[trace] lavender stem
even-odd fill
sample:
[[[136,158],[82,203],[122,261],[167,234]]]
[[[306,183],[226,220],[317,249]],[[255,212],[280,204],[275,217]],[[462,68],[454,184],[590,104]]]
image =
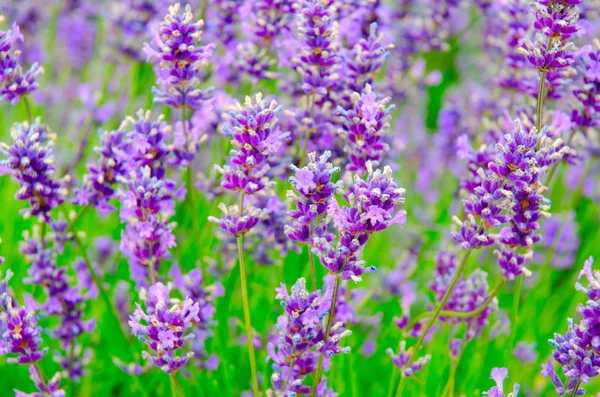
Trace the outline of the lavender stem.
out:
[[[245,323],[245,330],[247,338],[248,351],[252,375],[252,379],[253,393],[254,397],[260,397],[260,391],[258,383],[257,368],[256,360],[252,336],[252,329],[249,305],[245,264],[244,259],[243,240],[243,236],[237,236],[237,243],[238,253],[240,268],[240,275],[242,291],[242,300]],[[240,210],[240,217],[243,217],[243,209],[244,193],[240,193],[240,198],[239,202]]]
[[[334,315],[335,311],[335,307],[341,278],[336,274],[332,299],[327,321],[326,330],[324,337],[326,339],[328,338],[330,333]],[[311,391],[311,397],[316,397],[316,390],[321,378],[322,373],[323,355],[324,354],[320,354],[319,360],[317,368],[315,374]]]

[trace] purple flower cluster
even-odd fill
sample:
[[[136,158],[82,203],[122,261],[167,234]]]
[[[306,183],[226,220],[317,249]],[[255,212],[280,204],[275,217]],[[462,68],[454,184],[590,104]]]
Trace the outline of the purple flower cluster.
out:
[[[564,382],[558,377],[550,358],[547,364],[542,365],[542,376],[549,377],[558,395],[583,395],[586,391],[582,388],[574,389],[589,382],[592,378],[600,375],[600,321],[600,308],[598,304],[600,300],[600,274],[592,269],[594,259],[590,257],[585,263],[579,277],[585,276],[590,284],[587,288],[577,282],[576,289],[587,294],[588,300],[585,304],[580,304],[577,309],[582,317],[580,323],[574,324],[573,319],[568,320],[568,330],[563,336],[555,332],[554,339],[548,341],[555,348],[551,355],[561,367],[566,378]]]
[[[269,169],[268,159],[270,155],[277,152],[288,133],[282,133],[277,124],[277,119],[276,115],[282,108],[275,99],[268,103],[264,100],[262,94],[258,93],[255,97],[254,103],[250,97],[246,97],[244,105],[236,104],[237,112],[229,113],[233,123],[232,127],[226,126],[224,132],[232,136],[232,143],[236,149],[231,151],[227,164],[222,168],[218,168],[223,174],[222,188],[251,195],[263,190],[269,183],[266,175]]]
[[[578,75],[582,76],[582,86],[574,90],[573,93],[576,98],[581,104],[581,110],[574,110],[571,117],[572,121],[577,125],[584,128],[597,126],[600,115],[600,41],[594,40],[594,48],[585,48],[587,54],[579,57],[576,61],[576,67],[578,71]]]
[[[131,150],[130,143],[126,139],[126,132],[119,130],[114,131],[106,131],[100,132],[101,140],[101,145],[95,148],[95,151],[98,155],[97,159],[88,165],[88,172],[83,179],[83,187],[75,191],[75,203],[79,205],[93,205],[101,214],[107,214],[114,210],[114,207],[110,204],[110,200],[115,196],[116,190],[115,186],[119,179],[127,176]],[[136,148],[140,148],[139,144]]]
[[[121,234],[121,247],[130,264],[132,278],[138,282],[155,282],[154,274],[158,272],[161,261],[169,255],[169,249],[177,245],[172,230],[173,226],[168,223],[169,215],[173,212],[174,202],[172,193],[174,186],[171,181],[165,181],[151,175],[151,170],[148,165],[137,172],[133,171],[128,179],[124,180],[124,188],[119,191],[118,196],[122,200],[121,217],[122,221],[127,223],[126,227]]]
[[[459,233],[453,233],[454,240],[464,248],[469,249],[490,245],[497,241],[502,245],[495,253],[504,276],[509,279],[513,279],[523,272],[525,259],[531,255],[518,252],[517,248],[529,249],[542,238],[536,232],[540,227],[540,221],[549,207],[549,203],[543,195],[543,178],[548,167],[570,153],[570,149],[562,144],[560,140],[555,141],[546,136],[546,128],[539,133],[534,128],[529,132],[524,131],[520,123],[516,122],[514,133],[505,135],[505,143],[497,143],[498,152],[493,161],[487,164],[488,172],[480,168],[477,172],[481,182],[473,191],[469,198],[463,201],[468,220],[459,224],[461,228]],[[505,225],[498,236],[490,234],[487,230]]]
[[[352,109],[344,110],[338,106],[338,111],[342,118],[343,122],[341,130],[347,141],[346,151],[348,152],[350,165],[346,169],[362,176],[367,171],[366,164],[369,160],[375,167],[379,166],[383,157],[390,149],[384,138],[390,127],[389,123],[394,105],[386,106],[392,99],[388,97],[378,100],[378,95],[373,91],[371,86],[367,83],[361,95],[357,91],[351,95]]]
[[[130,318],[129,324],[133,333],[152,350],[154,354],[143,351],[143,357],[152,361],[154,365],[160,368],[166,373],[171,374],[184,367],[195,353],[189,352],[182,355],[177,355],[178,350],[182,348],[186,340],[193,338],[195,334],[191,332],[195,322],[200,321],[199,315],[200,307],[198,303],[187,297],[181,302],[175,302],[169,297],[170,289],[160,282],[150,286],[147,292],[143,290],[142,294],[147,294],[141,298],[145,303],[145,311],[138,303],[134,314]]]
[[[372,233],[381,231],[394,224],[404,225],[406,218],[406,211],[395,212],[395,206],[404,202],[404,189],[398,188],[392,177],[392,171],[390,167],[384,167],[383,172],[379,169],[374,171],[369,161],[366,166],[368,171],[366,181],[355,175],[354,183],[349,186],[348,194],[349,206],[340,208],[333,199],[328,209],[340,236],[336,246],[332,245],[332,236],[324,236],[315,241],[314,253],[320,257],[321,261],[331,274],[341,275],[342,279],[358,282],[365,271],[375,271],[374,267],[364,268],[364,261],[357,259],[358,254],[365,245]]]
[[[301,0],[299,14],[301,18],[298,34],[302,45],[299,58],[294,62],[302,77],[301,89],[306,95],[315,96],[315,103],[321,103],[328,99],[331,92],[335,90],[338,84],[339,76],[337,72],[338,64],[337,32],[338,26],[334,19],[337,0]]]
[[[209,97],[211,90],[203,91],[198,87],[203,78],[201,69],[211,57],[215,44],[204,46],[200,45],[204,21],[195,22],[189,3],[182,11],[179,2],[174,5],[169,6],[169,12],[163,21],[159,25],[155,33],[152,43],[157,49],[146,43],[143,48],[149,58],[156,58],[158,79],[157,83],[159,87],[153,88],[153,92],[156,102],[163,103],[171,107],[195,109],[201,107],[202,103]]]
[[[197,319],[193,324],[191,331],[195,337],[190,340],[190,349],[194,354],[194,360],[198,368],[204,368],[210,370],[215,370],[218,365],[218,357],[215,355],[207,355],[205,344],[209,338],[213,337],[213,333],[212,328],[217,324],[214,320],[215,312],[215,300],[224,294],[224,290],[220,282],[210,286],[206,285],[201,272],[197,269],[193,269],[186,274],[183,274],[178,266],[174,265],[171,270],[171,277],[173,281],[173,288],[180,292],[184,296],[192,300],[198,307]]]
[[[394,44],[385,44],[385,34],[377,32],[378,25],[374,21],[369,28],[369,35],[365,38],[361,37],[357,44],[354,47],[343,54],[343,65],[345,69],[345,76],[347,89],[351,92],[360,92],[368,85],[373,85],[374,78],[390,55],[390,50],[394,48]]]
[[[24,217],[35,216],[46,221],[50,221],[50,211],[63,202],[66,192],[62,185],[62,181],[58,180],[55,175],[56,171],[54,163],[54,141],[56,137],[48,128],[38,120],[32,126],[27,123],[14,123],[11,132],[13,143],[10,147],[4,143],[0,144],[0,152],[8,157],[0,163],[9,169],[13,177],[20,185],[19,189],[15,195],[16,199],[29,201],[31,207],[21,211]]]
[[[32,394],[24,393],[18,390],[14,389],[15,397],[63,397],[66,395],[66,391],[60,388],[61,373],[56,373],[47,383],[43,378],[43,374],[41,374],[35,366],[31,365],[29,369],[30,378],[38,391]]]
[[[309,394],[311,387],[304,384],[305,377],[316,371],[320,354],[324,355],[324,367],[328,369],[331,355],[349,352],[349,348],[343,348],[339,346],[341,338],[350,335],[350,331],[345,330],[342,322],[335,323],[331,328],[330,334],[326,337],[323,322],[329,310],[331,303],[331,296],[322,296],[319,291],[309,292],[306,287],[306,281],[301,277],[293,286],[289,295],[284,283],[278,288],[276,297],[286,312],[277,319],[277,331],[278,339],[268,344],[268,353],[274,372],[271,378],[271,383],[274,391],[279,395],[287,396]],[[319,390],[316,395],[321,396],[327,395],[324,390]]]
[[[15,104],[24,96],[34,91],[38,88],[38,84],[36,80],[37,76],[43,73],[43,68],[35,63],[26,71],[24,71],[18,60],[21,52],[14,48],[17,42],[24,40],[18,26],[15,22],[11,30],[0,30],[0,102],[5,101]],[[4,20],[0,14],[0,23]]]
[[[47,292],[47,299],[42,305],[36,304],[36,308],[43,309],[46,315],[57,316],[60,320],[55,328],[51,330],[51,335],[58,340],[65,355],[55,352],[54,359],[60,364],[71,379],[78,381],[84,374],[83,367],[89,360],[91,351],[82,349],[77,340],[84,334],[92,332],[96,325],[95,319],[84,320],[84,312],[88,301],[93,300],[97,297],[98,291],[93,283],[85,261],[78,259],[73,266],[77,275],[76,284],[69,280],[66,268],[57,266],[57,254],[53,248],[45,248],[40,236],[35,234],[20,244],[20,251],[31,264],[28,270],[29,278],[23,281],[45,288]],[[77,348],[77,355],[70,352]]]
[[[526,57],[527,61],[535,68],[543,73],[547,73],[548,88],[548,97],[557,99],[563,95],[558,91],[564,84],[568,76],[573,73],[572,66],[574,62],[573,54],[575,49],[574,43],[570,41],[579,29],[576,5],[584,1],[568,2],[549,0],[540,0],[533,4],[535,15],[535,20],[533,24],[534,42],[530,38],[525,38],[518,52]]]
[[[293,198],[297,208],[287,213],[292,219],[291,225],[285,225],[285,235],[292,240],[301,243],[308,243],[312,245],[311,233],[315,226],[316,221],[326,214],[330,202],[335,199],[335,191],[343,185],[340,181],[333,183],[332,178],[335,173],[339,172],[339,168],[328,162],[332,152],[327,151],[316,160],[316,152],[308,153],[309,164],[300,169],[292,164],[291,168],[295,175],[290,178],[290,182],[296,193],[289,191],[287,196]]]
[[[0,329],[2,333],[0,343],[0,354],[5,355],[16,355],[16,357],[12,357],[7,360],[8,363],[29,364],[34,363],[42,359],[47,352],[49,348],[39,348],[42,341],[41,335],[42,331],[40,326],[38,326],[38,318],[34,311],[24,306],[18,307],[13,307],[13,302],[11,297],[3,297],[3,310],[0,314]]]

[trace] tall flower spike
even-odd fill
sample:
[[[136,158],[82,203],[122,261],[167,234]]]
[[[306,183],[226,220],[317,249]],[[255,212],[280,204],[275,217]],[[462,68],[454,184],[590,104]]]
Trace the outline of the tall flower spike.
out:
[[[277,290],[276,299],[280,300],[281,305],[284,309],[285,313],[278,318],[276,326],[277,330],[276,337],[269,343],[267,348],[269,359],[273,361],[272,367],[274,372],[271,378],[272,387],[277,395],[288,396],[310,394],[311,387],[304,384],[305,378],[316,371],[320,353],[325,353],[325,360],[329,362],[331,355],[343,352],[348,352],[349,348],[339,348],[340,339],[350,334],[340,323],[332,328],[329,338],[324,339],[324,329],[322,323],[328,312],[331,302],[331,297],[321,296],[319,291],[309,292],[306,288],[306,279],[300,278],[292,287],[290,295],[284,283]]]
[[[37,120],[32,126],[27,123],[15,123],[12,128],[11,133],[13,140],[12,146],[0,143],[0,153],[7,155],[6,159],[1,161],[0,165],[6,166],[12,173],[13,178],[19,183],[20,187],[14,197],[19,200],[27,200],[31,207],[20,211],[25,217],[34,216],[42,218],[46,221],[50,220],[50,211],[63,202],[66,192],[61,181],[56,179],[54,161],[54,146],[55,134],[51,133],[46,125],[42,124]]]
[[[299,58],[295,63],[302,76],[302,82],[301,89],[308,95],[314,95],[317,102],[323,102],[338,84],[339,74],[337,73],[338,63],[337,34],[338,24],[335,20],[336,6],[336,0],[301,0],[299,14],[301,18],[298,34],[303,46]]]
[[[14,23],[11,30],[0,30],[0,102],[5,101],[9,102],[14,105],[24,96],[34,91],[38,88],[38,84],[36,80],[37,76],[43,73],[43,68],[36,63],[32,64],[30,69],[24,72],[22,67],[19,63],[18,59],[21,53],[20,51],[13,48],[18,41],[23,41],[23,37],[20,32],[18,24]],[[4,20],[4,16],[0,15],[0,23]]]
[[[404,189],[398,188],[392,177],[392,171],[390,167],[386,166],[383,171],[373,169],[370,162],[367,162],[367,169],[369,173],[366,180],[362,179],[356,175],[353,184],[349,186],[348,194],[349,206],[340,208],[334,200],[328,211],[336,226],[339,231],[339,240],[335,246],[330,243],[332,239],[324,236],[315,240],[314,253],[319,256],[324,266],[333,274],[339,274],[343,279],[358,282],[365,271],[375,271],[375,267],[364,268],[364,262],[357,258],[358,253],[363,249],[372,233],[383,230],[394,224],[404,225],[406,218],[406,212],[402,210],[395,212],[395,206],[404,202]]]
[[[389,145],[383,140],[390,127],[389,123],[394,105],[386,106],[392,99],[388,97],[378,100],[377,95],[367,83],[362,94],[356,92],[351,95],[352,108],[347,110],[337,107],[343,121],[341,132],[346,137],[347,143],[345,150],[349,153],[350,163],[347,169],[362,176],[367,170],[366,165],[368,160],[375,166],[379,166],[383,157],[389,150]]]
[[[556,333],[549,342],[554,348],[552,355],[555,361],[559,364],[566,379],[563,381],[555,371],[551,358],[547,364],[542,364],[542,373],[543,377],[549,377],[558,395],[584,395],[586,391],[578,386],[588,384],[592,378],[600,375],[600,330],[597,325],[600,313],[600,272],[592,268],[594,258],[591,257],[585,262],[579,278],[585,277],[589,283],[586,288],[578,282],[575,287],[579,291],[584,292],[588,299],[586,303],[578,306],[577,311],[581,314],[582,318],[579,324],[574,324],[573,319],[568,319],[568,331],[563,335]]]
[[[206,65],[212,54],[215,45],[200,46],[203,24],[202,20],[195,22],[190,5],[186,5],[182,11],[180,4],[169,6],[169,12],[155,31],[152,43],[156,49],[145,42],[144,49],[149,59],[156,58],[157,62],[156,67],[158,87],[153,88],[155,101],[176,108],[186,107],[192,109],[200,107],[205,100],[209,98],[212,90],[201,91],[198,87],[203,77],[202,67]]]
[[[173,299],[169,297],[170,291],[168,287],[159,282],[151,286],[147,292],[147,298],[141,297],[145,302],[146,309],[144,311],[138,303],[134,314],[130,318],[129,324],[132,330],[132,334],[136,336],[150,348],[154,353],[143,352],[142,357],[150,360],[158,367],[168,374],[174,373],[186,365],[193,353],[189,352],[180,355],[176,354],[184,345],[186,340],[193,338],[194,334],[190,333],[195,323],[199,321],[199,304],[189,298],[173,303]],[[142,295],[147,291],[143,290]]]
[[[146,167],[136,172],[132,171],[130,177],[121,181],[126,185],[118,194],[123,203],[121,210],[121,219],[128,224],[121,234],[121,249],[129,260],[133,279],[137,281],[143,281],[150,277],[150,281],[154,283],[154,272],[158,270],[161,261],[169,255],[169,249],[177,245],[168,220],[174,208],[174,202],[172,194],[174,187],[172,182],[161,180],[151,175],[150,167]]]
[[[98,158],[88,165],[88,171],[84,178],[83,187],[75,192],[75,203],[79,205],[92,205],[97,208],[100,213],[107,214],[115,209],[109,202],[114,196],[116,191],[115,186],[119,179],[126,176],[130,159],[131,147],[130,143],[125,140],[125,131],[117,130],[115,131],[100,131],[99,134],[101,138],[101,146],[95,148]]]
[[[260,191],[269,183],[267,175],[269,168],[268,157],[278,151],[284,139],[288,137],[290,133],[282,133],[277,124],[276,114],[283,108],[273,99],[269,104],[264,100],[261,93],[255,95],[255,102],[247,96],[243,106],[238,103],[235,111],[231,112],[232,126],[224,126],[224,132],[232,136],[232,143],[235,148],[230,153],[224,168],[216,167],[223,175],[222,188],[251,195]]]
[[[335,167],[327,161],[331,155],[331,151],[326,151],[317,161],[315,152],[309,153],[308,156],[309,163],[304,167],[300,169],[293,165],[290,166],[295,175],[289,178],[291,184],[296,192],[289,191],[287,196],[293,198],[296,202],[296,209],[288,212],[288,214],[292,219],[291,225],[286,225],[284,232],[291,239],[300,243],[308,243],[313,244],[310,240],[310,228],[313,221],[326,214],[327,208],[334,197],[336,190],[342,186],[341,180],[333,184],[332,178],[335,173],[339,172],[339,167]]]

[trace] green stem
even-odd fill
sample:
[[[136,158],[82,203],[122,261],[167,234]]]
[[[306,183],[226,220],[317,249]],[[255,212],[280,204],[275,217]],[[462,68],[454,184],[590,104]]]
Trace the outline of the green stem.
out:
[[[512,349],[516,339],[516,334],[519,317],[518,318],[521,289],[523,276],[517,276],[517,278],[515,281],[515,290],[513,296],[513,304],[512,308],[513,318],[511,334],[509,340],[507,347],[505,349],[506,358],[505,362],[507,365],[510,363],[512,355]]]
[[[185,394],[178,381],[177,381],[175,373],[171,373],[170,376],[171,380],[175,390],[177,390],[178,394],[182,397],[185,397]]]
[[[260,397],[260,391],[258,383],[257,368],[256,360],[252,337],[252,330],[247,285],[246,272],[244,260],[243,240],[243,236],[237,236],[237,244],[240,268],[240,275],[242,291],[242,300],[245,323],[245,329],[247,340],[248,351],[252,375],[252,384],[254,397]],[[244,194],[240,193],[240,217],[243,216],[243,204]]]
[[[149,276],[152,284],[156,284],[157,281],[156,276],[156,270],[154,266],[154,257],[152,251],[152,247],[149,243],[148,251],[149,250],[150,259],[148,264],[149,270]]]
[[[492,293],[491,293],[483,304],[475,310],[467,312],[445,311],[441,311],[440,316],[444,317],[467,318],[475,317],[480,314],[492,303],[494,299],[499,293],[507,282],[507,280],[503,278]]]
[[[538,132],[541,130],[543,114],[543,104],[544,88],[546,79],[547,71],[542,71],[541,73],[539,86],[538,88],[538,92],[536,112],[536,128]]]
[[[190,213],[192,220],[192,225],[194,234],[193,238],[198,238],[200,234],[200,228],[198,222],[196,210],[195,189],[194,183],[193,164],[193,160],[188,166],[186,172],[186,182],[189,200],[187,200],[189,204],[190,208]],[[181,116],[182,128],[184,136],[186,141],[186,145],[189,145],[188,136],[186,122],[185,107],[181,107]]]
[[[467,265],[468,259],[470,257],[472,250],[468,250],[460,263],[447,290],[433,314],[430,318],[425,328],[421,331],[421,335],[414,347],[411,355],[406,365],[407,367],[413,362],[417,355],[423,342],[429,331],[441,313],[443,308],[450,297],[460,277],[464,271]],[[403,375],[396,395],[397,397],[402,396],[407,377]]]
[[[28,97],[27,96],[23,96],[23,99],[26,110],[28,117],[29,124],[32,125],[33,123],[33,118],[30,106]]]
[[[329,338],[330,333],[335,311],[335,306],[337,299],[338,292],[340,284],[340,278],[337,274],[335,275],[336,279],[335,280],[333,294],[327,321],[325,331],[324,338]],[[318,364],[313,381],[311,392],[311,397],[315,397],[317,387],[320,382],[322,373],[323,355],[322,353],[319,358]]]
[[[300,168],[304,167],[306,163],[306,159],[308,147],[308,143],[310,138],[311,128],[307,128],[305,133],[303,146],[300,158]],[[309,116],[312,121],[313,118],[314,104],[316,100],[315,95],[310,96],[312,97],[307,97],[307,105],[309,108]]]
[[[581,384],[581,380],[578,380],[575,386],[570,395],[570,397],[573,397],[577,395],[577,392]]]
[[[314,221],[312,221],[309,230],[309,244],[307,245],[311,276],[311,283],[312,291],[316,291],[317,289],[317,283],[315,267],[315,262],[314,255],[311,248],[312,248],[312,232],[313,234]]]
[[[33,365],[38,374],[38,375],[45,390],[47,390],[48,386],[47,385],[46,377],[39,364],[39,362],[34,362]]]
[[[69,223],[68,226],[67,231],[72,231],[75,226],[77,223],[88,210],[90,207],[90,205],[86,205],[81,209]]]

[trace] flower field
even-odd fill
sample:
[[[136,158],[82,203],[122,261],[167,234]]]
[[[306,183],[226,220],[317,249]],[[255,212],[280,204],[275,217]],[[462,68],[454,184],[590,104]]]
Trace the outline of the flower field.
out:
[[[600,269],[600,182],[600,0],[192,0],[187,4],[166,0],[0,0],[0,396],[34,397],[167,396],[321,397],[600,396]]]

